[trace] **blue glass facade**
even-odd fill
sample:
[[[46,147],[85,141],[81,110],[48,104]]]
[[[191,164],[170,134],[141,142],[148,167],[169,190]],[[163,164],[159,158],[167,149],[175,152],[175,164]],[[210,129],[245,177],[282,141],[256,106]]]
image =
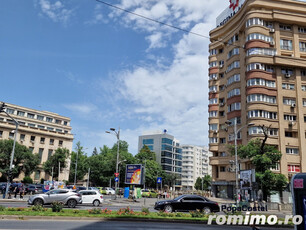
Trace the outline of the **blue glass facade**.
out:
[[[143,139],[143,145],[153,145],[154,143],[154,139]]]
[[[173,145],[173,141],[170,139],[166,138],[162,138],[162,143],[168,144],[172,146]]]

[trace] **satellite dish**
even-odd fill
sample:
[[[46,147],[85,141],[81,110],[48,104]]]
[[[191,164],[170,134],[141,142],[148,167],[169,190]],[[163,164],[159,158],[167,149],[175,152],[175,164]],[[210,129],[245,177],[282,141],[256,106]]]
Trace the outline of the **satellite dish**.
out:
[[[164,129],[164,133],[167,133],[167,131],[168,130]]]

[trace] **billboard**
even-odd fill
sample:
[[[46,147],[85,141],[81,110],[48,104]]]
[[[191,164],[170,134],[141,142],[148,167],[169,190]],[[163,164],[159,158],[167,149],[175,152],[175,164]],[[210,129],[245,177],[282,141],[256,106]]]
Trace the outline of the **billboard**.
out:
[[[255,170],[253,169],[249,170],[244,170],[240,171],[240,181],[241,189],[244,190],[251,190],[252,188],[252,182],[255,182]]]
[[[125,184],[138,185],[142,184],[142,173],[143,173],[142,169],[142,165],[140,164],[127,164],[126,167],[126,173],[125,180]]]

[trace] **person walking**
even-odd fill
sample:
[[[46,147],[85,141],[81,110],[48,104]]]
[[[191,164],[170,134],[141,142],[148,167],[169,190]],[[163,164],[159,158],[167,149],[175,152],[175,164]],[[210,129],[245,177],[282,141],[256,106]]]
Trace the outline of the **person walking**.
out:
[[[23,200],[24,192],[25,190],[23,185],[21,185],[19,193],[20,193],[20,200]]]
[[[18,184],[17,185],[14,190],[15,195],[14,196],[15,200],[16,199],[18,194],[19,194],[19,189],[20,191]]]

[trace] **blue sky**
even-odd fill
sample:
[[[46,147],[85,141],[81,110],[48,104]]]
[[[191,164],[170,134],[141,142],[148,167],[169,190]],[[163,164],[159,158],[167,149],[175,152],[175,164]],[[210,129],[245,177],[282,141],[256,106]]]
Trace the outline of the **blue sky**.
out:
[[[121,138],[129,143],[131,153],[137,154],[138,136],[145,131],[167,129],[169,134],[173,135],[184,144],[208,145],[208,121],[207,107],[208,101],[207,78],[209,40],[169,28],[117,10],[92,0],[2,0],[0,11],[0,51],[1,101],[41,110],[51,111],[71,118],[72,132],[75,136],[75,142],[80,141],[90,155],[94,147],[111,146],[116,142],[116,137],[105,133],[110,127],[121,128]],[[215,18],[228,4],[228,0],[109,0],[108,2],[145,16],[208,36],[210,30],[215,27]]]

